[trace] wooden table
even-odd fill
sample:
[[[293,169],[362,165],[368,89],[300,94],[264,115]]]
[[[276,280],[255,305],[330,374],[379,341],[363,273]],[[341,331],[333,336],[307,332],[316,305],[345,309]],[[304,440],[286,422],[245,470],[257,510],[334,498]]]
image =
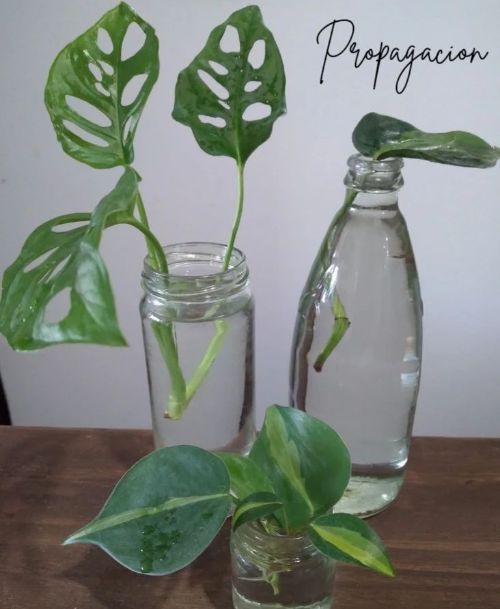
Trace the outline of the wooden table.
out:
[[[79,545],[64,547],[59,544],[65,537],[96,514],[117,479],[134,462],[152,448],[151,434],[142,431],[16,428],[0,427],[0,609],[232,609],[231,599],[227,525],[213,545],[189,568],[175,575],[161,578],[136,575],[128,572],[95,547]],[[418,438],[414,440],[406,483],[397,501],[387,510],[370,520],[388,545],[398,576],[392,580],[355,567],[340,565],[336,582],[336,609],[500,609],[500,440]]]

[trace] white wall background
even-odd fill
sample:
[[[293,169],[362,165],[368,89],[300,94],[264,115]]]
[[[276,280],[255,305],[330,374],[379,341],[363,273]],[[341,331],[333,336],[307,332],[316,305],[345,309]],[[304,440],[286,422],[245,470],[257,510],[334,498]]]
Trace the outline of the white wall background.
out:
[[[349,134],[360,117],[371,110],[399,116],[427,130],[468,129],[500,145],[500,67],[499,44],[500,2],[483,0],[474,7],[466,0],[377,1],[260,0],[265,19],[281,47],[288,79],[288,115],[278,121],[271,139],[248,162],[246,208],[238,244],[248,255],[257,307],[257,402],[260,414],[270,402],[286,403],[289,350],[298,297],[317,247],[342,197],[345,160],[352,150]],[[500,436],[500,356],[500,170],[469,170],[408,161],[405,170],[406,185],[401,194],[401,208],[408,221],[419,268],[425,310],[423,375],[415,428],[417,434]],[[49,0],[42,5],[34,0],[11,0],[0,7],[0,195],[1,199],[0,264],[2,270],[15,258],[24,239],[37,224],[59,213],[90,210],[115,183],[118,171],[95,171],[65,156],[57,143],[42,101],[47,71],[57,52],[116,3],[112,0]],[[143,192],[153,225],[164,242],[227,239],[234,212],[235,176],[232,160],[210,157],[199,150],[189,130],[170,119],[176,75],[202,47],[210,30],[246,2],[238,0],[136,0],[135,9],[156,28],[161,42],[161,75],[146,108],[136,137],[136,166],[143,177]],[[102,247],[112,275],[122,326],[131,346],[127,350],[90,346],[63,346],[29,354],[14,354],[0,338],[0,368],[15,425],[148,427],[149,421],[147,389],[138,312],[139,276],[145,248],[139,234],[125,227],[107,233]],[[324,49],[315,44],[316,31],[333,19],[349,18],[356,23],[356,38],[363,49],[384,42],[405,48],[411,43],[420,48],[476,47],[491,52],[486,61],[438,66],[416,63],[407,92],[398,96],[393,89],[398,66],[382,65],[377,90],[372,91],[373,63],[354,71],[350,56],[330,61],[322,87],[318,80]]]

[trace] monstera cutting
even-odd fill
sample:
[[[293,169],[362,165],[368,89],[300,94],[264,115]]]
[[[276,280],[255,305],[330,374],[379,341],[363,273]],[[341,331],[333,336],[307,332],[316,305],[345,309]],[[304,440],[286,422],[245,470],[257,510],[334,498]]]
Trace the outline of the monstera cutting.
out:
[[[32,350],[62,343],[92,343],[115,346],[127,344],[118,323],[110,278],[98,248],[103,232],[113,225],[126,224],[140,231],[145,237],[151,269],[166,274],[169,270],[167,258],[158,238],[151,230],[139,189],[140,177],[131,164],[134,159],[134,138],[141,114],[159,73],[159,43],[154,29],[123,1],[59,53],[50,70],[45,91],[45,103],[58,139],[64,151],[73,158],[97,169],[123,167],[123,173],[114,189],[90,212],[62,215],[41,225],[27,239],[18,257],[4,273],[0,306],[0,331],[15,350]],[[173,118],[190,127],[202,149],[213,155],[228,155],[236,160],[239,179],[237,212],[224,257],[224,270],[229,267],[243,208],[243,173],[245,163],[252,152],[270,136],[274,122],[285,110],[285,77],[280,54],[271,32],[265,26],[258,6],[249,6],[234,13],[212,32],[205,47],[178,77]],[[226,330],[223,319],[214,324],[215,334],[192,377],[187,380],[179,362],[179,347],[172,323],[154,323],[153,330],[170,378],[170,392],[165,415],[173,419],[179,419],[208,374],[222,344]],[[68,309],[58,321],[50,321],[47,313],[52,301],[64,290],[69,291],[70,301]],[[222,37],[229,26],[237,31],[240,46],[234,51],[221,51]],[[131,52],[126,45],[131,29],[140,34],[141,43]],[[265,41],[265,52],[258,66],[253,57],[253,49],[258,41]],[[267,110],[264,116],[247,115],[259,103]]]

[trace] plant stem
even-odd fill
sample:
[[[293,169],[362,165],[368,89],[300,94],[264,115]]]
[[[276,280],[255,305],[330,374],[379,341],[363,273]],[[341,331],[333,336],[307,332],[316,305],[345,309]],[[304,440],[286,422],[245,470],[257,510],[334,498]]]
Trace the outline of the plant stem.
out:
[[[120,223],[129,225],[142,232],[145,237],[150,258],[154,259],[155,265],[153,269],[161,273],[168,273],[168,267],[165,255],[162,246],[153,233],[140,221],[133,219],[127,219],[120,221]]]
[[[176,419],[180,404],[183,408],[186,401],[186,383],[180,365],[172,322],[160,323],[152,321],[151,323],[159,348],[168,370],[171,384],[171,393],[165,415]],[[144,207],[138,194],[138,202],[141,218],[146,220],[146,223],[133,219],[125,219],[122,223],[130,225],[142,232],[145,236],[150,259],[156,271],[163,273],[168,273],[168,266],[165,254],[161,245],[153,233],[149,230]]]
[[[228,270],[233,250],[243,211],[244,193],[244,164],[239,160],[237,161],[238,175],[238,191],[237,210],[231,233],[224,258],[223,269],[224,271]]]
[[[316,359],[313,365],[316,372],[320,372],[328,358],[342,339],[350,325],[350,321],[346,315],[345,309],[335,288],[332,304],[332,311],[334,318],[333,328],[331,334],[322,350]],[[321,247],[320,254],[323,267],[326,268],[330,241],[337,227],[339,220],[345,211],[353,202],[357,195],[357,191],[353,190],[347,190],[344,201],[342,206],[335,216],[330,226],[324,241]]]
[[[195,372],[187,384],[186,389],[186,399],[188,403],[191,400],[206,377],[218,354],[222,346],[225,336],[229,329],[228,323],[224,320],[215,320],[216,331],[215,335],[211,340],[207,350]]]

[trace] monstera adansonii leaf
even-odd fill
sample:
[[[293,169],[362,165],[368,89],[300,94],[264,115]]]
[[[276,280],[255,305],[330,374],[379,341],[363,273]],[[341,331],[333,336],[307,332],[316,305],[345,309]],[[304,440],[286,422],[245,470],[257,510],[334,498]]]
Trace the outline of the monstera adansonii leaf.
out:
[[[113,190],[101,200],[92,214],[70,214],[55,218],[39,226],[27,239],[17,259],[4,273],[0,306],[0,329],[14,350],[33,350],[59,343],[92,343],[116,346],[126,345],[118,324],[112,291],[107,271],[98,249],[102,233],[105,227],[132,219],[137,196],[138,178],[134,170],[127,168]],[[61,321],[53,323],[46,319],[47,309],[52,300],[65,290],[69,290],[70,301],[69,310]],[[83,223],[84,225],[65,229],[65,224]]]
[[[157,78],[159,70],[158,49],[158,40],[152,27],[137,15],[127,4],[123,2],[106,14],[93,26],[63,49],[56,58],[50,70],[45,91],[45,102],[58,138],[65,152],[76,159],[96,168],[108,168],[132,163],[133,157],[133,140],[137,124],[149,94]],[[142,30],[143,44],[131,57],[123,57],[125,39],[130,27]],[[135,100],[128,98],[129,92],[134,90],[140,84]],[[135,41],[140,37],[136,30]]]
[[[179,74],[176,87],[173,117],[178,121],[190,127],[200,147],[210,155],[222,155],[234,158],[242,166],[254,150],[270,137],[274,121],[286,111],[285,98],[285,75],[281,57],[272,33],[265,27],[260,10],[257,6],[249,6],[233,13],[227,20],[212,31],[204,48],[187,67]],[[223,50],[220,43],[229,30],[237,39],[232,50]],[[256,118],[251,114],[259,109],[263,112],[264,116]],[[259,55],[259,51],[263,52],[263,60]]]

